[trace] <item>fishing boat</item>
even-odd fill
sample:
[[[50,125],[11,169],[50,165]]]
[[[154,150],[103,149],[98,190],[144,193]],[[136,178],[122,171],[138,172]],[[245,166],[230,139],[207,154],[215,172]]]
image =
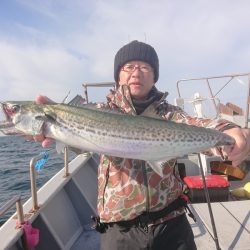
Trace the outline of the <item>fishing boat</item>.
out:
[[[0,248],[5,250],[32,249],[74,250],[81,249],[95,250],[100,249],[100,234],[92,228],[93,223],[91,216],[96,215],[97,195],[97,169],[100,155],[89,152],[79,153],[72,161],[68,162],[68,147],[64,148],[64,167],[37,191],[35,166],[37,162],[44,158],[44,155],[35,156],[31,159],[30,164],[31,198],[23,204],[20,196],[10,197],[9,201],[0,207],[0,216],[16,205],[16,212],[0,227]],[[250,249],[250,200],[246,197],[235,197],[228,191],[242,187],[250,181],[250,159],[246,159],[236,171],[231,165],[229,161],[222,162],[220,157],[202,154],[191,154],[178,159],[178,168],[184,184],[187,188],[191,202],[189,206],[196,218],[196,223],[190,217],[190,222],[198,249]],[[248,127],[250,84],[250,73],[246,74],[237,74],[222,76],[182,79],[177,82],[178,97],[174,101],[185,110],[189,105],[198,117],[211,117],[203,110],[208,107],[207,101],[211,103],[214,109],[211,116],[224,117],[244,127]],[[219,95],[223,89],[234,81],[242,82],[244,77],[247,82],[245,86],[246,99],[244,112],[235,104],[225,105],[221,102],[226,95]],[[88,87],[114,87],[114,83],[87,84],[83,84],[86,102],[89,102]],[[193,97],[182,97],[181,86],[186,86],[191,82],[195,83]],[[210,187],[205,180],[212,176],[217,176],[226,181],[227,185],[221,184]],[[209,96],[197,91],[200,82],[207,84]],[[214,94],[212,84],[214,80],[225,81]],[[201,182],[200,186],[194,185]]]

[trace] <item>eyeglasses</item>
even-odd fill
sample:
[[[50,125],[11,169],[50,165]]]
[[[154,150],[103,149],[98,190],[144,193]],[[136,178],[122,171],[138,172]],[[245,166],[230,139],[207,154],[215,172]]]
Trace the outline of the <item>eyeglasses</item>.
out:
[[[130,73],[134,72],[137,68],[138,69],[142,72],[144,73],[148,73],[148,72],[152,71],[152,67],[148,65],[138,65],[140,66],[131,64],[126,64],[120,69],[123,71]]]

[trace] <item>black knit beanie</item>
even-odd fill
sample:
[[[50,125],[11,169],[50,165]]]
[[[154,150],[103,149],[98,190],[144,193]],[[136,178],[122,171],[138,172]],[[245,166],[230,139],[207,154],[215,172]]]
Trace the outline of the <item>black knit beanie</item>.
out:
[[[133,60],[142,61],[148,63],[154,70],[154,82],[157,82],[159,75],[159,62],[157,54],[154,48],[148,44],[135,40],[127,44],[120,49],[115,56],[114,65],[114,78],[117,83],[118,81],[120,68],[128,62]]]

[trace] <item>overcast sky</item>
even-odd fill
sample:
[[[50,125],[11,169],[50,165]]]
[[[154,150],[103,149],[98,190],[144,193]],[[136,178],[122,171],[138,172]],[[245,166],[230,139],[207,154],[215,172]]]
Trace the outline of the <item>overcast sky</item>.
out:
[[[119,48],[128,42],[134,40],[145,41],[153,46],[158,53],[160,62],[160,77],[157,85],[160,90],[170,92],[169,100],[171,104],[176,94],[176,80],[183,78],[218,75],[233,73],[245,73],[250,71],[250,1],[246,0],[188,0],[154,0],[102,0],[2,0],[0,4],[0,100],[33,100],[37,94],[47,95],[56,101],[61,101],[71,89],[71,96],[83,93],[82,82],[96,82],[113,81],[113,61],[115,54]],[[101,96],[99,92],[90,98],[103,100],[104,92]]]

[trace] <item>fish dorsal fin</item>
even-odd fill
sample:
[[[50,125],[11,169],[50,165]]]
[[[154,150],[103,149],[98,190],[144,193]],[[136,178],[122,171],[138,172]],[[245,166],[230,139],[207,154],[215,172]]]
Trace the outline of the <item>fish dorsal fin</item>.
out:
[[[141,116],[149,117],[152,118],[162,120],[164,119],[157,113],[156,108],[152,105],[148,106],[140,115]]]
[[[90,105],[90,103],[86,105],[86,108],[98,111],[100,112],[100,111],[105,113],[112,114],[120,115],[125,116],[123,115],[130,116],[131,116],[131,114],[123,113],[121,110],[117,109],[111,109],[108,105],[104,105],[99,103],[96,104],[92,103]]]
[[[90,103],[86,105],[87,108],[100,111],[113,114],[126,115],[129,115],[125,113],[125,114],[120,110],[118,109],[111,109],[107,104],[101,103]]]
[[[86,101],[82,96],[78,95],[72,99],[67,105],[69,105],[71,106],[95,110],[109,113],[120,114],[124,115],[124,113],[118,109],[111,109],[107,104],[103,103],[86,103]]]

